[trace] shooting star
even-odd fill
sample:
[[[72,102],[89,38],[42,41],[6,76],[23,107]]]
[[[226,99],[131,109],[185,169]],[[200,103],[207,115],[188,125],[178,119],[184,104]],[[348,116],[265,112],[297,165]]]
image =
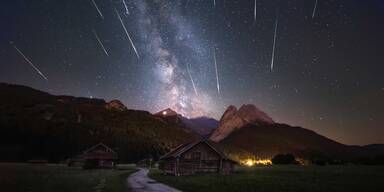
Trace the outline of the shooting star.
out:
[[[100,46],[103,50],[106,55],[109,56],[109,55],[104,46],[97,34],[93,29],[92,31]]]
[[[317,8],[318,0],[315,0],[315,3],[312,15],[312,20],[315,16],[316,10]]]
[[[10,43],[19,54],[23,57],[26,62],[27,60],[27,64],[28,62],[32,68],[43,78],[47,81],[48,81],[47,77],[29,60],[21,51],[21,50],[18,49],[13,43],[14,42],[10,42]]]
[[[275,52],[276,38],[277,34],[278,22],[278,12],[277,14],[275,24],[274,36],[273,45],[272,55],[271,62],[271,71],[273,71],[274,63]]]
[[[126,11],[126,14],[129,15],[130,14],[128,8],[127,4],[126,4],[125,0],[122,0],[123,3]]]
[[[92,0],[93,5],[94,5],[98,12],[101,18],[104,19],[104,17],[97,5],[95,1],[96,0]]]
[[[114,9],[117,15],[118,19],[119,19],[124,30],[134,50],[136,54],[137,58],[141,58],[140,57],[136,48],[131,38],[131,37],[128,32],[123,22],[121,17],[118,12],[116,8]]]
[[[195,93],[197,97],[199,96],[197,90],[193,79],[190,71],[189,64],[187,64],[187,71],[189,75],[193,88]]]
[[[216,6],[216,0],[213,0],[214,6],[215,8]]]
[[[217,88],[218,94],[220,97],[220,88],[219,79],[217,66],[216,53],[215,47],[213,51],[214,56],[214,60],[215,72],[216,76]]]
[[[254,3],[254,19],[256,23],[257,17],[257,0],[255,0]]]

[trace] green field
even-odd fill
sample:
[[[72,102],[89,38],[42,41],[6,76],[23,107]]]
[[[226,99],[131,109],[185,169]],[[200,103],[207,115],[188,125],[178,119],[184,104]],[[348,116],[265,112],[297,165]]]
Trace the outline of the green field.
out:
[[[121,192],[128,191],[126,184],[126,179],[130,173],[134,172],[134,167],[126,167],[120,170],[84,170],[80,168],[67,167],[64,165],[51,164],[45,165],[40,165],[5,163],[0,163],[0,191],[5,192],[89,192]]]
[[[358,166],[346,165],[344,166],[271,166],[265,167],[243,168],[238,169],[235,174],[227,175],[208,174],[174,177],[176,176],[165,176],[161,174],[156,170],[151,170],[150,177],[159,181],[184,191],[197,192],[201,191],[214,192],[227,192],[239,191],[250,192],[254,191],[261,192],[271,192],[280,191],[284,192],[295,191],[327,192],[346,191],[371,192],[369,191],[384,192],[384,166]]]

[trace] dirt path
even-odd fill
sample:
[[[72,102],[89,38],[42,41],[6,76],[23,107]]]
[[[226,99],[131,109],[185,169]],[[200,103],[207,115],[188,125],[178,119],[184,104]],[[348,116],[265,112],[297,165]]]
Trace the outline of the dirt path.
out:
[[[180,191],[164,184],[158,182],[148,177],[148,173],[149,171],[150,170],[141,168],[136,172],[130,175],[127,179],[129,186],[132,190],[134,192],[180,192]]]

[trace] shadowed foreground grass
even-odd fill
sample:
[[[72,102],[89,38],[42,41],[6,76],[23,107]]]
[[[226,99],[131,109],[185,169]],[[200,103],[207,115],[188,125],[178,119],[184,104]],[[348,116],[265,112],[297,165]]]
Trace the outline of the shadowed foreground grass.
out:
[[[261,192],[289,191],[333,192],[351,191],[366,192],[370,191],[375,192],[384,192],[384,166],[354,166],[275,166],[247,168],[240,168],[236,173],[229,175],[207,174],[175,177],[162,175],[158,170],[151,170],[150,177],[158,181],[169,185],[184,191],[202,192],[205,191],[214,192],[239,191],[250,192],[254,191]]]
[[[67,167],[63,165],[52,164],[46,165],[14,164],[16,163],[0,163],[0,191],[9,192],[123,192],[128,191],[126,184],[126,180],[127,176],[136,170],[132,167],[126,167],[120,170],[84,170],[80,168]]]

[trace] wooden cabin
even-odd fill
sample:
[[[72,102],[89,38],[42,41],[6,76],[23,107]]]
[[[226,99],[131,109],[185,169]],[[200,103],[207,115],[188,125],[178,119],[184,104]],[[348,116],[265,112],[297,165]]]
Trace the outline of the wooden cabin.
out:
[[[217,143],[207,140],[203,139],[198,141],[186,143],[180,146],[161,157],[159,161],[159,168],[164,174],[181,175],[188,175],[201,172],[210,172],[228,174],[233,172],[234,168],[235,162],[226,157],[220,150]]]
[[[113,168],[115,167],[118,156],[116,152],[104,144],[102,143],[96,144],[98,145],[93,146],[85,151],[84,152],[82,156],[84,160],[84,163],[83,168]]]

